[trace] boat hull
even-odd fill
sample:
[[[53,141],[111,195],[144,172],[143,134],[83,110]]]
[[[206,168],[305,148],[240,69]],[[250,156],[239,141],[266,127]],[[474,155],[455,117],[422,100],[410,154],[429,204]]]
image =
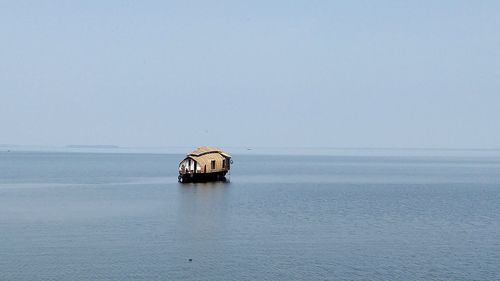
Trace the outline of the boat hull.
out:
[[[205,173],[193,173],[179,174],[178,179],[179,183],[189,183],[206,182],[223,181],[227,181],[226,177],[227,171],[221,171],[223,172]]]

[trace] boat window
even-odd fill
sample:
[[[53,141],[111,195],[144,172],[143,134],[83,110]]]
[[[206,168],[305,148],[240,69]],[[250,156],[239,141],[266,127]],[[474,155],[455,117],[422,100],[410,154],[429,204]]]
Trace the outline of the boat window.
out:
[[[211,169],[215,169],[215,160],[211,160]]]
[[[224,158],[222,161],[222,168],[225,168],[226,166],[226,161]]]

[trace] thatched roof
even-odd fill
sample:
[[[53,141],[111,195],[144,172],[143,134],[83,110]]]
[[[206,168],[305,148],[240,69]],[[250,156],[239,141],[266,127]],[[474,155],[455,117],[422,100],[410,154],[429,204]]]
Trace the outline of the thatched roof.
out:
[[[211,153],[218,153],[224,156],[225,157],[232,157],[229,154],[218,148],[206,146],[201,146],[203,147],[200,147],[188,154],[188,156],[200,156]]]

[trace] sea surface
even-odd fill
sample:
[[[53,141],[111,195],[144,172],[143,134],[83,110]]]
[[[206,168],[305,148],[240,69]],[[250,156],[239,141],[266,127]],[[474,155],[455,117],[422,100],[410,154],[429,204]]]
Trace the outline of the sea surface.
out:
[[[500,157],[416,156],[380,156],[234,155],[230,181],[226,183],[182,184],[177,183],[177,164],[184,157],[180,154],[122,153],[5,152],[0,152],[0,280],[294,280],[500,280]]]

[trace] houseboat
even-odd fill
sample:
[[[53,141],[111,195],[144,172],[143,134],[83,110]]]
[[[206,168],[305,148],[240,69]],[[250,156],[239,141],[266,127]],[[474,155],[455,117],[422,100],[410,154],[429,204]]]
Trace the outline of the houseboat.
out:
[[[198,148],[185,156],[187,157],[179,163],[179,172],[178,181],[182,183],[193,182],[222,181],[226,180],[226,174],[229,172],[232,160],[230,155],[222,150],[214,147],[203,146]]]

